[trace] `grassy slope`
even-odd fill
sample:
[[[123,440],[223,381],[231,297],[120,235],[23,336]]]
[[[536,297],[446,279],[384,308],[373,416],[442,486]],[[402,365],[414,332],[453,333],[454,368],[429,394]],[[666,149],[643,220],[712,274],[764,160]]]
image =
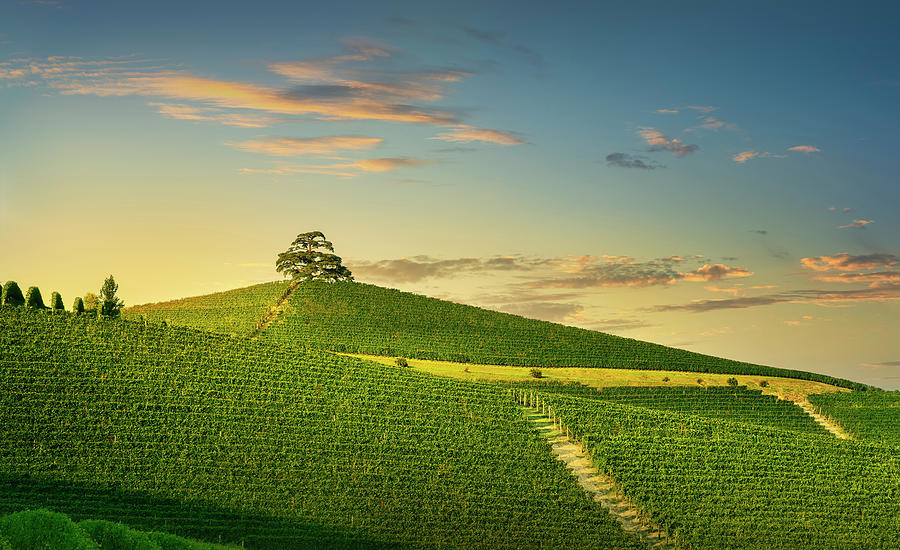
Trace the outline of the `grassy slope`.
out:
[[[362,283],[329,283],[314,282],[301,284],[292,293],[282,312],[262,335],[267,341],[302,342],[310,346],[344,352],[402,356],[429,359],[522,366],[604,367],[724,373],[743,375],[780,376],[818,381],[853,388],[866,389],[865,385],[817,374],[743,363],[593,331],[496,312]]]
[[[91,319],[15,308],[0,309],[0,513],[46,506],[80,519],[97,518],[204,539],[246,543],[250,547],[284,548],[324,541],[339,545],[428,544],[468,547],[631,547],[634,540],[624,535],[612,518],[583,492],[562,464],[552,457],[547,442],[531,430],[503,388],[443,378],[316,352],[306,352],[180,328]]]
[[[883,442],[900,446],[900,390],[889,392],[855,392],[838,395],[810,395],[809,400],[822,415],[836,422],[856,438]]]
[[[565,368],[541,368],[542,377],[546,382],[567,383],[574,382],[597,388],[625,386],[659,387],[710,386],[726,386],[732,375],[672,371],[596,368]],[[519,382],[533,380],[529,369],[500,365],[474,364],[416,359],[408,359],[408,364],[420,371],[466,380],[483,381]],[[806,401],[809,395],[837,392],[849,392],[850,390],[819,382],[791,378],[741,375],[737,377],[740,384],[768,395],[795,402]],[[356,356],[388,365],[395,365],[396,357],[357,354]]]
[[[900,537],[900,453],[895,447],[785,431],[556,394],[541,394],[555,415],[585,443],[601,470],[611,475],[630,497],[682,543],[697,548],[894,548]]]
[[[165,321],[173,325],[190,327],[220,333],[241,336],[248,335],[267,311],[288,287],[288,280],[260,284],[228,291],[164,302],[134,306],[125,309],[123,314],[126,319],[136,320],[143,316],[153,323]]]

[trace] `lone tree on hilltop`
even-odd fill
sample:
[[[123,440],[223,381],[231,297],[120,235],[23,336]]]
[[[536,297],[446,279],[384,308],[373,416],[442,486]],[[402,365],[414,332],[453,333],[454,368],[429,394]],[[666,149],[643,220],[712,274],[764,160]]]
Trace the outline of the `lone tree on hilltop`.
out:
[[[2,305],[20,306],[25,304],[25,299],[19,286],[15,281],[7,281],[2,290]]]
[[[111,275],[105,279],[104,283],[100,290],[99,303],[99,315],[111,317],[118,317],[124,304],[115,294],[118,289],[118,284],[115,283],[114,277]]]
[[[314,231],[298,235],[286,252],[279,253],[276,263],[276,270],[286,276],[290,275],[295,282],[300,282],[312,280],[339,281],[352,281],[353,277],[349,269],[341,264],[341,258],[333,254],[334,250],[331,242],[327,240],[322,232]]]

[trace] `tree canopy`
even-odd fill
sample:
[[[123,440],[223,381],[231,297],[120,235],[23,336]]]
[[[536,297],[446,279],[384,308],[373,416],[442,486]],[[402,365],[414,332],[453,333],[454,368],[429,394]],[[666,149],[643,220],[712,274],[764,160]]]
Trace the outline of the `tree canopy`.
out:
[[[124,304],[116,295],[119,286],[115,282],[114,277],[111,275],[105,279],[104,283],[100,290],[99,303],[99,314],[105,316],[114,317],[118,316]]]
[[[339,256],[335,255],[332,243],[326,239],[323,233],[318,231],[299,234],[287,250],[279,254],[276,263],[276,270],[286,276],[291,276],[294,281],[322,280],[329,281],[352,281],[353,277],[349,269],[341,264],[342,260]]]

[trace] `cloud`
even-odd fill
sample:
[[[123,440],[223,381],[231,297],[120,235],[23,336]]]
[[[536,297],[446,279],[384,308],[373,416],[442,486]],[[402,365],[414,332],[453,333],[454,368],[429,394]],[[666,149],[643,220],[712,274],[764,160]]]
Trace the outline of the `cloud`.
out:
[[[812,303],[822,305],[830,303],[853,302],[882,302],[900,300],[900,283],[882,287],[840,291],[813,289],[796,290],[758,296],[707,300],[697,300],[686,304],[670,305],[657,305],[649,310],[658,312],[683,311],[695,313],[730,309],[739,309],[784,303]]]
[[[699,150],[699,146],[692,144],[685,144],[676,138],[669,139],[659,131],[653,128],[643,127],[638,131],[638,135],[650,146],[650,151],[655,151],[666,150],[677,156],[684,156],[695,152]]]
[[[868,367],[882,368],[885,367],[900,367],[900,361],[882,361],[884,362],[862,363],[861,362],[861,366]]]
[[[801,258],[801,264],[805,267],[817,271],[829,271],[833,270],[846,271],[869,270],[879,268],[889,268],[894,266],[900,264],[900,257],[893,254],[879,253],[860,255],[851,255],[847,253],[841,253],[829,256],[821,256]]]
[[[683,109],[688,109],[697,111],[707,113],[714,111],[718,109],[718,107],[710,106],[706,106],[690,105],[688,106],[684,106]]]
[[[760,154],[756,151],[752,150],[749,150],[738,153],[731,158],[735,162],[739,163],[743,163],[758,156]]]
[[[523,57],[527,63],[536,69],[541,70],[545,69],[545,60],[541,54],[529,47],[521,44],[509,42],[506,38],[506,33],[498,31],[477,29],[470,27],[463,27],[463,32],[469,37],[481,42],[495,47],[506,48],[517,53]]]
[[[729,267],[722,264],[706,264],[692,272],[680,274],[682,279],[688,281],[717,281],[725,278],[744,277],[752,276],[754,274],[743,267]]]
[[[816,146],[808,145],[798,145],[796,146],[790,147],[786,150],[790,151],[794,151],[798,152],[809,153],[819,152],[822,150]]]
[[[736,124],[724,121],[708,114],[705,114],[698,117],[701,123],[695,126],[685,129],[686,132],[693,132],[699,130],[708,130],[717,131],[723,128],[730,130],[735,130],[739,128]]]
[[[384,281],[396,283],[410,283],[432,278],[450,278],[465,274],[476,273],[530,270],[535,266],[525,258],[516,256],[477,258],[438,259],[427,256],[418,256],[410,258],[390,259],[374,261],[365,261],[347,262],[356,277],[362,279]]]
[[[173,119],[215,122],[231,126],[250,128],[266,127],[277,121],[276,117],[248,113],[226,112],[221,109],[206,107],[197,107],[184,104],[170,103],[149,102],[148,105],[156,107],[159,114]]]
[[[296,138],[267,136],[263,139],[234,143],[228,141],[224,144],[244,151],[267,154],[274,156],[330,155],[342,150],[350,150],[371,149],[381,144],[385,140],[374,137],[352,136],[333,136],[309,138]]]
[[[488,129],[462,125],[430,138],[432,139],[458,143],[469,143],[475,141],[479,141],[504,145],[521,145],[527,143],[511,134],[511,133]]]
[[[756,229],[754,230],[749,230],[750,232],[755,233],[761,235],[767,235],[768,233],[768,231],[766,230]]]
[[[626,154],[617,152],[606,155],[607,165],[622,168],[632,168],[648,170],[653,170],[664,166],[649,160],[645,157]]]
[[[606,258],[600,261],[590,255],[577,258],[550,260],[546,262],[573,276],[535,279],[524,284],[529,288],[561,288],[580,289],[596,287],[641,287],[673,284],[679,281],[714,281],[726,278],[751,276],[752,272],[740,267],[729,267],[722,264],[711,265],[707,264],[692,272],[679,272],[672,268],[671,262],[661,261],[638,262],[632,258],[624,257]]]
[[[382,158],[366,159],[354,162],[348,166],[369,172],[383,172],[392,171],[401,168],[418,166],[433,163],[433,160],[412,158],[408,157],[397,157],[393,158]]]
[[[786,155],[774,154],[768,151],[760,153],[754,150],[748,150],[739,153],[733,156],[732,160],[741,164],[745,163],[749,160],[756,158],[786,158]]]
[[[864,229],[868,225],[874,223],[872,220],[857,219],[846,225],[838,226],[839,229],[855,228],[860,229]]]
[[[679,113],[679,109],[657,109],[655,112],[659,114],[675,114]]]
[[[433,163],[434,161],[426,159],[419,159],[407,157],[397,157],[393,158],[380,158],[366,159],[350,162],[339,162],[330,164],[318,165],[283,164],[273,168],[256,169],[250,168],[243,168],[239,171],[243,174],[263,174],[280,176],[302,174],[331,175],[343,178],[352,178],[357,176],[362,172],[387,172],[407,167],[413,167]]]
[[[900,283],[900,271],[881,271],[883,272],[859,273],[850,273],[824,274],[813,276],[813,279],[827,282],[850,283],[870,283],[870,286],[875,287],[883,286],[887,283]]]

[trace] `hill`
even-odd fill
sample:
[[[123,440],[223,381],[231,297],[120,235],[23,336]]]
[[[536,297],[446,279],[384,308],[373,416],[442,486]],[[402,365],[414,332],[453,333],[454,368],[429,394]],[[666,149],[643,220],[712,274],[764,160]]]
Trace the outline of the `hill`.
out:
[[[244,544],[252,548],[284,548],[310,546],[433,546],[484,548],[555,547],[614,548],[640,547],[603,508],[591,501],[561,463],[552,457],[546,440],[531,430],[505,388],[454,380],[316,351],[262,343],[176,327],[101,319],[5,306],[0,310],[0,412],[0,514],[47,506],[78,521],[89,518],[118,521],[137,529],[161,529],[182,536]]]
[[[266,342],[300,342],[311,347],[346,352],[489,364],[548,367],[597,367],[665,370],[787,377],[817,381],[838,386],[862,390],[868,389],[867,385],[815,373],[750,364],[559,324],[535,320],[366,284],[351,282],[328,283],[308,282],[295,287],[273,322],[264,331],[261,337]]]
[[[289,281],[276,281],[212,294],[156,303],[133,306],[123,310],[123,315],[126,319],[139,320],[143,317],[151,322],[159,323],[164,321],[172,325],[190,327],[218,333],[240,336],[249,335],[266,313],[269,307],[273,306],[289,285]]]

